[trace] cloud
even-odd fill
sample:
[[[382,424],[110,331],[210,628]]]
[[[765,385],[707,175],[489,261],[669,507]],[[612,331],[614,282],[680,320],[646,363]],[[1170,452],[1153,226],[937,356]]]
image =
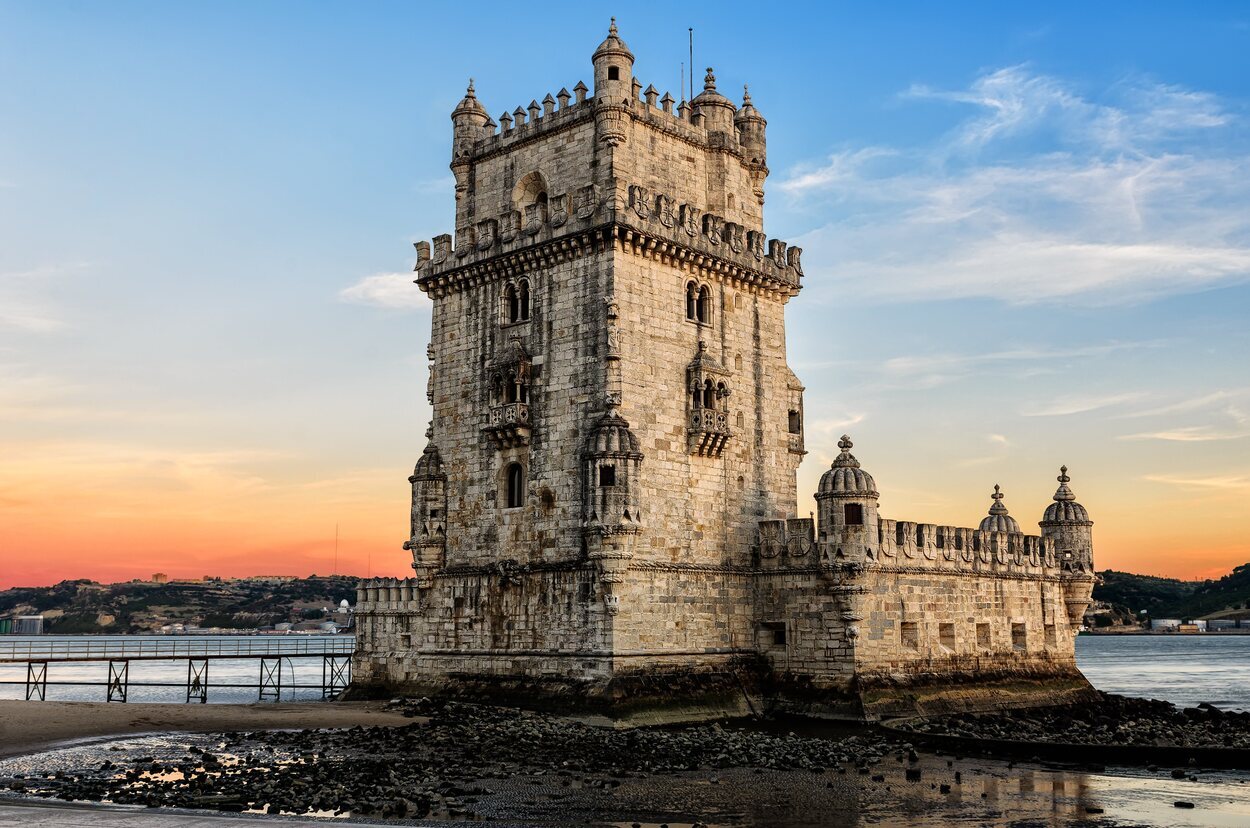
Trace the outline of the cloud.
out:
[[[385,308],[407,310],[427,308],[431,306],[431,301],[413,282],[412,273],[379,273],[364,278],[339,292],[340,300],[347,302]]]
[[[1135,418],[1155,416],[1199,410],[1210,406],[1215,403],[1242,396],[1250,389],[1239,389],[1235,390],[1220,390],[1204,396],[1182,400],[1174,403],[1145,410],[1125,413],[1119,416],[1126,418]]]
[[[1207,424],[1178,427],[1150,432],[1145,432],[1119,436],[1119,440],[1157,440],[1175,442],[1206,442],[1238,440],[1250,437],[1250,416],[1235,406],[1229,405],[1221,412],[1232,424],[1232,428],[1223,425]],[[1202,401],[1209,402],[1217,396],[1210,395]],[[1184,403],[1169,407],[1174,410],[1190,410],[1177,408]]]
[[[1250,490],[1250,478],[1239,475],[1231,475],[1200,477],[1189,477],[1169,475],[1146,475],[1143,480],[1197,490]]]
[[[1039,417],[1068,416],[1102,409],[1139,399],[1143,396],[1139,391],[1108,395],[1082,396],[1070,396],[1057,399],[1033,409],[1021,412],[1022,416]]]
[[[8,328],[29,333],[45,334],[57,332],[67,327],[67,322],[51,296],[59,286],[61,277],[82,273],[88,266],[85,262],[59,265],[47,265],[29,270],[0,273],[0,329]]]
[[[1237,123],[1215,95],[1174,86],[1128,81],[1107,92],[1117,104],[1095,103],[1059,80],[1015,66],[982,75],[965,90],[938,90],[918,85],[904,92],[903,100],[953,103],[972,108],[953,130],[909,148],[875,146],[841,149],[820,165],[797,165],[778,186],[802,210],[821,209],[829,221],[795,240],[808,248],[809,283],[842,300],[887,301],[986,297],[1012,304],[1067,302],[1079,296],[1084,303],[1123,304],[1250,281],[1250,148],[1229,128]]]
[[[963,373],[997,364],[1012,365],[1023,362],[1046,361],[1060,361],[1082,358],[1102,356],[1121,351],[1160,346],[1164,342],[1160,340],[1117,342],[1071,348],[1021,347],[977,354],[930,354],[901,356],[888,359],[881,366],[884,371],[897,375],[906,375],[940,373]]]

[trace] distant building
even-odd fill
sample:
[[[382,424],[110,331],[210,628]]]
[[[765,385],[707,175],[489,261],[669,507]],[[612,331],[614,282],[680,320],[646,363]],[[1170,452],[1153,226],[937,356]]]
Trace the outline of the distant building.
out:
[[[162,584],[168,583],[169,579],[168,575],[164,573],[156,573],[151,576],[151,583]]]
[[[258,575],[256,576],[250,576],[244,579],[249,582],[266,583],[286,583],[298,580],[297,576],[281,575]]]
[[[1177,631],[1183,622],[1179,619],[1151,619],[1150,624],[1151,629],[1161,631]]]
[[[40,615],[33,616],[20,616],[15,619],[13,625],[13,633],[20,635],[40,635],[44,633],[44,616]]]

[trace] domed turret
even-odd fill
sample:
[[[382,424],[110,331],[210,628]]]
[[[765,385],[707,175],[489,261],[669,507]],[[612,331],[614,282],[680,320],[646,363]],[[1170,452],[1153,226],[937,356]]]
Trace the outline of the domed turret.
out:
[[[465,95],[451,114],[453,125],[453,164],[469,155],[476,141],[485,136],[490,119],[485,109],[476,97],[473,79],[470,79]]]
[[[428,588],[432,583],[433,573],[444,565],[446,536],[446,476],[442,459],[433,441],[427,443],[422,455],[415,465],[413,474],[408,478],[412,488],[410,537],[403,547],[411,551],[419,588]],[[432,436],[432,430],[427,430],[427,437]]]
[[[979,530],[985,532],[997,532],[1020,533],[1021,529],[1017,521],[1009,515],[1008,510],[1003,501],[1004,496],[999,485],[995,484],[992,497],[993,502],[988,514],[980,523]]]
[[[1064,591],[1070,624],[1078,628],[1083,622],[1084,613],[1092,599],[1092,590],[1095,579],[1092,555],[1092,523],[1085,508],[1076,501],[1074,493],[1068,485],[1071,479],[1066,466],[1062,466],[1057,479],[1060,485],[1039,524],[1042,536],[1052,538],[1061,571],[1065,577]]]
[[[592,55],[592,61],[594,68],[594,93],[597,100],[619,104],[629,97],[632,84],[634,56],[625,43],[619,36],[614,16],[610,21],[609,33]]]
[[[878,497],[873,477],[861,468],[859,461],[849,452],[853,445],[848,435],[843,435],[838,444],[841,452],[821,478],[817,498],[822,495],[844,497],[869,497],[874,499]]]
[[[691,103],[694,113],[702,115],[704,119],[704,127],[711,133],[723,133],[731,136],[735,136],[734,121],[736,110],[733,103],[716,91],[716,81],[713,69],[708,67],[703,90]]]
[[[825,554],[835,558],[844,558],[862,554],[871,559],[879,545],[878,530],[878,494],[873,477],[861,468],[858,460],[849,452],[854,443],[844,434],[838,444],[841,452],[822,477],[815,497],[818,503],[819,525],[819,539],[825,546]]]
[[[1075,496],[1068,484],[1071,480],[1067,473],[1067,466],[1062,466],[1060,476],[1056,479],[1061,483],[1053,498],[1054,502],[1047,507],[1040,525],[1044,526],[1048,524],[1073,524],[1092,525],[1085,507],[1076,502]]]
[[[640,465],[643,458],[638,438],[631,430],[629,424],[619,413],[615,404],[609,404],[607,411],[594,426],[587,444],[584,516],[585,526],[589,532],[615,533],[637,531],[641,524],[639,483]]]
[[[753,105],[748,89],[744,84],[743,104],[735,116],[734,121],[742,148],[747,157],[747,162],[754,166],[764,166],[766,162],[766,121]]]

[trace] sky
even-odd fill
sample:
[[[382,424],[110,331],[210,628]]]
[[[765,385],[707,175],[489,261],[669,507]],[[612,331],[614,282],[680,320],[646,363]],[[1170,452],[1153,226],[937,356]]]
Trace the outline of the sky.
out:
[[[1010,512],[1030,531],[1052,496],[1061,462],[1094,522],[1096,566],[1183,578],[1215,577],[1250,559],[1250,15],[1245,3],[952,3],[708,5],[566,3],[496,4],[253,2],[0,2],[0,408],[0,588],[79,578],[277,574],[407,575],[408,475],[424,444],[429,303],[412,283],[413,242],[451,230],[450,115],[470,76],[492,115],[592,78],[590,56],[615,14],[641,82],[678,93],[691,26],[697,67],[714,66],[721,91],[747,84],[769,127],[765,230],[804,248],[805,290],[787,306],[789,361],[806,386],[807,455],[799,474],[800,515],[845,431],[878,484],[885,517],[974,527],[1001,483]]]

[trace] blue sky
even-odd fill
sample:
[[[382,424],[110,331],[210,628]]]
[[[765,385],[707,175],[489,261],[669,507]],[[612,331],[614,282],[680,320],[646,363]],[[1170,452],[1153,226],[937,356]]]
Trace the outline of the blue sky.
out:
[[[1242,4],[801,4],[708,6],[552,4],[521,20],[515,4],[0,2],[0,413],[0,541],[36,562],[21,577],[52,580],[87,566],[103,578],[175,559],[197,569],[324,569],[337,521],[348,566],[402,573],[407,471],[423,446],[428,305],[409,283],[413,241],[451,229],[450,114],[470,75],[492,115],[590,78],[590,55],[614,13],[643,83],[677,92],[688,26],[694,26],[697,76],[710,64],[729,93],[747,83],[769,126],[768,231],[805,247],[806,289],[788,308],[791,363],[808,387],[809,455],[799,476],[802,510],[845,430],[882,490],[883,514],[971,526],[985,513],[993,483],[1003,484],[1012,513],[1031,526],[1050,497],[1061,461],[1095,520],[1098,564],[1185,576],[1223,571],[1250,558],[1245,504],[1250,493],[1250,135],[1250,8]]]

